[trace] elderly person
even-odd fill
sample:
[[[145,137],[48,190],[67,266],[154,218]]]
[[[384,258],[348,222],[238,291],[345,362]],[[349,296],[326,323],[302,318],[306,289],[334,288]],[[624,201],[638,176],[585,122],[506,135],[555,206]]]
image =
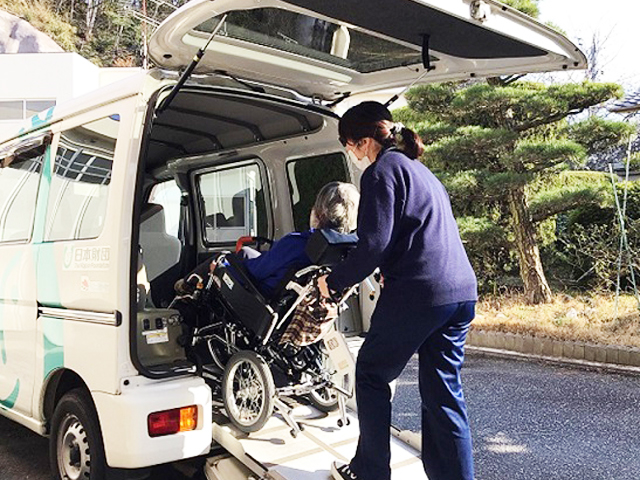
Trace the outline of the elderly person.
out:
[[[271,298],[287,273],[293,270],[299,270],[312,264],[305,251],[306,243],[315,229],[332,229],[340,233],[349,233],[355,230],[357,222],[357,213],[359,201],[359,193],[354,185],[341,182],[331,182],[322,187],[318,194],[310,215],[310,223],[311,229],[303,232],[293,232],[286,235],[274,243],[269,251],[261,253],[247,247],[243,248],[239,255],[247,272],[254,281],[257,287],[266,298]],[[204,278],[208,269],[214,265],[210,260],[196,268],[194,272],[187,277],[187,283],[194,273]],[[179,294],[185,290],[185,280],[179,280],[175,287]]]

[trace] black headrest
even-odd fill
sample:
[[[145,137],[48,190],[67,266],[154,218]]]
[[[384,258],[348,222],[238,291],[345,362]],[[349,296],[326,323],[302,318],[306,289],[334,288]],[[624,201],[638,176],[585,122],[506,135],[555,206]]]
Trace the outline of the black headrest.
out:
[[[313,264],[322,265],[332,265],[338,263],[344,259],[352,248],[354,248],[358,240],[357,234],[353,233],[349,234],[343,234],[331,229],[323,229],[321,230],[315,230],[308,240],[305,251]]]

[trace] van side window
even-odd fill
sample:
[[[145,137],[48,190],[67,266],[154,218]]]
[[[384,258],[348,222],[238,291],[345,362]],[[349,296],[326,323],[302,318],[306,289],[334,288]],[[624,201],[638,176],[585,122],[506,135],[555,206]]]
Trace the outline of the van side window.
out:
[[[9,242],[28,241],[31,235],[37,195],[45,152],[47,147],[44,143],[21,152],[20,151],[1,160],[0,177],[0,242]]]
[[[61,134],[55,160],[54,174],[51,183],[47,215],[47,228],[45,240],[50,241],[95,238],[101,233],[106,219],[108,193],[119,124],[119,115],[113,115],[63,132]]]
[[[260,170],[257,164],[244,165],[218,170],[199,176],[199,186],[205,218],[205,243],[226,243],[235,242],[240,236],[268,236],[268,222],[264,191],[260,175]]]
[[[309,229],[309,216],[319,190],[326,184],[333,181],[349,182],[349,177],[344,155],[340,153],[329,154],[310,157],[294,160],[287,163],[287,175],[293,210],[294,228],[297,232]]]

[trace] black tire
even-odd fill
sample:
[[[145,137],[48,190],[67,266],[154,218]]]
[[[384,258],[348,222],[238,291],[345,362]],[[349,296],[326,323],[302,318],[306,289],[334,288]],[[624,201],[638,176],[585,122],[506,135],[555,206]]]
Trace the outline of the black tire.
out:
[[[319,389],[311,391],[307,396],[308,401],[317,409],[323,412],[329,413],[338,409],[338,393],[333,389],[328,387],[324,387]]]
[[[337,410],[339,405],[338,393],[333,389],[328,387],[324,387],[312,391],[305,396],[311,404],[320,411],[328,413]],[[329,372],[333,371],[333,365],[326,352],[323,347],[318,347],[317,355],[320,355],[321,369]]]
[[[222,384],[222,394],[224,407],[231,422],[242,432],[249,433],[260,430],[272,415],[274,407],[275,389],[273,377],[269,367],[261,356],[251,351],[242,350],[234,354],[225,367]]]
[[[49,449],[51,469],[56,480],[103,480],[107,472],[103,442],[98,419],[90,396],[84,389],[74,389],[63,396],[57,405],[53,414]]]

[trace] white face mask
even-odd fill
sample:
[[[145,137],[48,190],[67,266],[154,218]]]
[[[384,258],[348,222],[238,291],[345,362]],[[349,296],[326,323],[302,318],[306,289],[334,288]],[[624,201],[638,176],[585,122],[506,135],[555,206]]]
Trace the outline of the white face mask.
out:
[[[366,154],[362,159],[358,159],[354,152],[352,150],[348,150],[348,155],[353,164],[360,170],[363,171],[372,163]]]

